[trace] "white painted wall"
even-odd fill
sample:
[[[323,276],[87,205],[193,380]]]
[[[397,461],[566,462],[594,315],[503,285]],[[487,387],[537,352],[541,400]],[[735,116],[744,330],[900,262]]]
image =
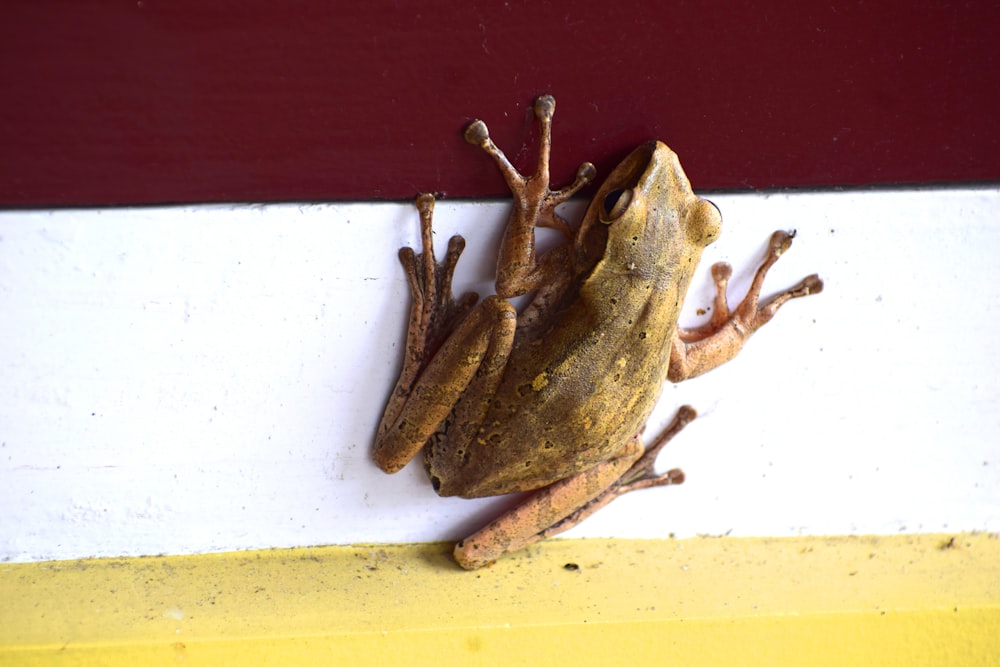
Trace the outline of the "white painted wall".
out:
[[[468,501],[435,497],[418,462],[391,478],[370,463],[370,438],[398,369],[407,293],[395,250],[417,240],[417,219],[410,205],[350,204],[0,212],[0,559],[17,561],[131,554],[184,553],[276,546],[454,539],[486,519],[503,500]],[[825,293],[788,305],[733,363],[699,379],[667,388],[649,429],[654,432],[682,402],[694,404],[703,414],[661,457],[663,467],[683,467],[689,479],[682,487],[648,490],[621,499],[572,532],[573,536],[762,535],[1000,530],[1000,188],[952,190],[716,196],[727,222],[722,239],[708,251],[698,287],[689,297],[684,323],[695,323],[694,309],[711,303],[707,266],[721,257],[737,265],[733,290],[740,292],[772,229],[797,228],[800,236],[767,282],[774,291],[815,270],[826,280]],[[438,205],[439,246],[456,230],[470,241],[457,281],[488,293],[505,204],[444,203]]]

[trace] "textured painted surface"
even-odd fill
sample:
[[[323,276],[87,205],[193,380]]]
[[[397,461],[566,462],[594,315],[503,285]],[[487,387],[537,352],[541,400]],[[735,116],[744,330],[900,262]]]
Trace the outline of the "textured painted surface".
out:
[[[488,119],[498,140],[523,164],[528,153],[517,151],[531,125],[528,103],[547,91],[559,100],[552,173],[568,177],[582,160],[594,160],[603,174],[637,143],[656,137],[673,146],[700,188],[754,188],[1000,180],[1000,103],[995,74],[1000,66],[994,37],[1000,6],[989,2],[942,3],[931,0],[806,3],[790,0],[769,3],[766,13],[754,2],[711,3],[580,0],[574,3],[502,2],[272,2],[264,0],[189,0],[121,2],[92,0],[75,2],[0,2],[0,147],[0,207],[133,203],[409,198],[418,191],[443,191],[463,197],[503,194],[502,181],[461,138],[460,129],[472,115]]]
[[[411,205],[220,207],[4,213],[0,223],[0,560],[22,560],[196,552],[321,544],[448,540],[479,527],[505,500],[468,501],[437,498],[418,462],[390,478],[370,462],[371,436],[398,367],[407,291],[395,251],[416,241],[418,223]],[[816,270],[828,283],[824,294],[788,306],[729,366],[687,383],[668,385],[648,429],[657,430],[681,403],[693,404],[702,414],[661,456],[660,466],[684,468],[688,480],[680,487],[644,491],[619,499],[575,530],[574,536],[660,537],[717,534],[778,536],[1000,529],[1000,366],[1000,338],[994,335],[1000,292],[1000,190],[715,196],[725,218],[721,240],[710,248],[686,306],[685,323],[697,322],[696,309],[712,303],[708,264],[720,258],[735,263],[734,293],[739,293],[773,229],[798,228],[796,243],[768,280],[774,290]],[[439,248],[455,230],[469,238],[457,284],[488,293],[505,206],[446,203],[438,206]]]
[[[476,574],[459,571],[442,545],[332,547],[183,557],[161,557],[0,565],[0,660],[5,664],[132,664],[183,660],[188,664],[314,664],[323,659],[375,665],[405,658],[405,664],[437,665],[444,661],[477,664],[615,664],[626,658],[644,665],[667,661],[687,665],[987,665],[1000,649],[1000,540],[991,535],[933,535],[836,538],[657,540],[653,541],[563,540],[543,544]]]

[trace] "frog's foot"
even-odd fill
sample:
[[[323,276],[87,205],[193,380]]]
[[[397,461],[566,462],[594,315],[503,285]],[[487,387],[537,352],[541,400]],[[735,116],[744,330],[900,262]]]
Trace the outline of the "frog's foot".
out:
[[[414,377],[433,355],[456,325],[474,306],[478,300],[478,294],[469,291],[457,300],[452,291],[453,274],[465,245],[465,239],[458,235],[451,237],[444,260],[440,262],[434,257],[432,220],[435,201],[433,194],[424,193],[417,196],[416,203],[420,216],[422,246],[420,255],[408,247],[401,248],[399,255],[411,293],[411,307],[406,346],[407,363],[414,365]]]
[[[655,463],[661,449],[692,421],[697,417],[697,412],[692,406],[684,405],[678,411],[671,423],[664,429],[653,443],[646,448],[643,454],[609,491],[615,494],[600,506],[602,506],[614,498],[630,491],[657,486],[679,484],[684,482],[684,473],[679,469],[672,469],[659,475],[655,473]]]
[[[456,235],[450,239],[444,261],[439,263],[434,256],[433,245],[432,214],[435,200],[432,194],[420,194],[416,200],[421,222],[422,252],[418,255],[409,247],[402,248],[398,254],[410,289],[411,303],[402,368],[397,382],[390,395],[381,421],[377,430],[376,442],[380,441],[399,418],[422,372],[449,334],[478,301],[478,294],[470,292],[456,300],[452,292],[452,282],[454,271],[465,244],[464,238]]]
[[[756,271],[747,294],[734,311],[730,310],[726,293],[732,269],[728,263],[716,263],[710,270],[716,287],[712,316],[706,325],[692,329],[679,329],[673,342],[668,378],[674,382],[694,377],[714,368],[735,356],[747,338],[772,319],[782,305],[792,299],[819,293],[823,290],[823,281],[815,274],[806,277],[796,285],[760,303],[760,294],[768,271],[791,245],[795,232],[779,231],[773,233],[769,242],[768,253]]]
[[[563,189],[554,191],[549,189],[550,180],[549,169],[551,146],[551,129],[555,106],[555,99],[548,94],[537,98],[534,103],[534,112],[540,127],[539,154],[535,173],[528,177],[523,176],[511,163],[504,153],[491,139],[486,124],[481,120],[474,120],[465,128],[464,137],[468,143],[479,146],[496,162],[513,196],[516,209],[530,213],[534,226],[557,229],[568,236],[573,235],[570,226],[555,210],[557,206],[563,203],[593,179],[596,174],[596,168],[589,161],[581,164],[572,183]]]
[[[542,539],[556,535],[573,527],[624,493],[644,488],[683,483],[685,474],[677,468],[661,474],[654,473],[655,460],[661,449],[697,415],[693,408],[684,405],[678,412],[673,421],[649,448],[644,449],[638,437],[626,444],[617,456],[577,475],[539,490],[521,504],[456,545],[454,552],[455,559],[464,569],[474,569],[488,565],[504,554],[520,549]]]
[[[399,255],[411,293],[411,305],[402,368],[398,380],[389,397],[375,436],[374,457],[377,464],[386,472],[394,472],[400,469],[413,457],[443,420],[455,398],[427,407],[427,397],[441,397],[441,392],[420,391],[419,382],[440,389],[440,385],[451,383],[458,394],[469,380],[448,375],[447,369],[429,372],[428,367],[454,331],[468,325],[471,318],[466,317],[478,302],[478,295],[469,291],[457,300],[452,293],[453,274],[465,243],[462,237],[456,235],[450,239],[444,261],[438,262],[434,256],[432,218],[435,199],[430,193],[417,196],[416,204],[420,214],[422,246],[420,255],[408,247],[401,248]],[[445,364],[454,357],[453,353],[443,356]],[[497,317],[500,321],[508,315],[501,311]],[[435,411],[445,410],[443,415],[436,415]]]
[[[732,318],[738,319],[748,335],[770,320],[781,306],[790,299],[818,293],[822,291],[823,283],[816,274],[806,277],[795,286],[778,294],[762,304],[758,302],[767,272],[790,247],[796,232],[787,232],[779,230],[774,232],[770,238],[767,255],[756,271],[748,293],[734,311],[730,312],[726,295],[728,281],[732,273],[731,266],[723,262],[713,265],[711,271],[716,287],[715,306],[709,326],[717,330]]]

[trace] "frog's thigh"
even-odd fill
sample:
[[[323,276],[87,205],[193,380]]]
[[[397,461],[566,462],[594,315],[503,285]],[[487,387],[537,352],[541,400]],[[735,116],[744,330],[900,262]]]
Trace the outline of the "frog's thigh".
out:
[[[517,315],[513,307],[504,300],[493,296],[484,300],[457,326],[421,373],[408,396],[395,422],[376,438],[374,454],[376,464],[387,472],[396,472],[412,459],[447,417],[458,399],[481,367],[505,362],[512,344]]]
[[[464,569],[474,569],[487,565],[506,553],[518,550],[544,537],[546,531],[602,493],[618,480],[641,456],[644,449],[640,439],[631,439],[613,458],[596,465],[583,472],[537,491],[524,502],[456,545],[454,552],[455,559]]]

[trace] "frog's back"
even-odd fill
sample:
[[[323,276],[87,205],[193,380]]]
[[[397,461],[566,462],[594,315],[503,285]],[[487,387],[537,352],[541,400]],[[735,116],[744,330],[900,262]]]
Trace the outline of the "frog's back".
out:
[[[641,431],[661,392],[669,359],[669,342],[673,332],[673,314],[660,311],[656,301],[643,304],[639,311],[598,318],[580,302],[559,314],[545,330],[517,340],[502,379],[478,431],[462,452],[450,451],[446,438],[434,445],[433,457],[440,464],[442,456],[451,458],[436,481],[440,494],[480,497],[539,488],[582,471],[613,454]]]

